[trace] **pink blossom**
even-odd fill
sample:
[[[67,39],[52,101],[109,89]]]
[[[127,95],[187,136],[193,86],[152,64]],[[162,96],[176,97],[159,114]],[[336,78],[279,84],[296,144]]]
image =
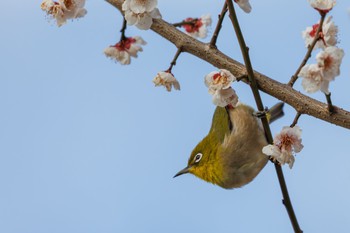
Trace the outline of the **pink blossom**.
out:
[[[331,16],[327,17],[323,24],[322,29],[320,33],[320,38],[317,42],[314,48],[324,48],[330,46],[335,46],[338,42],[337,38],[338,28],[334,23]],[[316,33],[319,27],[319,23],[315,24],[311,27],[307,27],[302,33],[302,37],[304,38],[305,42],[305,46],[307,47],[311,44],[314,39],[316,35]]]
[[[339,76],[340,72],[340,67],[342,60],[344,56],[344,52],[343,49],[335,47],[336,46],[332,46],[326,48],[315,56],[318,64],[322,69],[323,75],[326,80],[330,81],[334,80],[336,76]]]
[[[184,27],[186,32],[186,33],[195,38],[205,38],[207,35],[208,30],[207,27],[211,25],[212,21],[210,13],[206,15],[204,15],[197,19],[189,18],[185,19],[184,22],[190,22],[189,24],[185,24],[181,27]]]
[[[274,137],[273,145],[269,145],[265,146],[262,150],[263,153],[271,157],[276,160],[282,165],[287,163],[291,169],[295,160],[294,153],[299,153],[303,148],[301,136],[301,129],[297,126],[292,127],[294,128],[288,127],[283,127],[282,131]]]
[[[329,94],[329,82],[334,80],[340,73],[340,67],[344,53],[342,49],[332,46],[326,48],[320,52],[316,56],[317,64],[306,65],[300,70],[299,76],[303,78],[302,83],[304,90],[310,93],[313,93],[320,90],[326,94]]]

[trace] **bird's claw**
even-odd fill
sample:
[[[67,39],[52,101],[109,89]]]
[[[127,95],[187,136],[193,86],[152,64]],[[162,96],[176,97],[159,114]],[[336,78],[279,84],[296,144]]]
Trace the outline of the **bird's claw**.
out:
[[[269,108],[265,108],[265,110],[263,111],[258,111],[252,114],[254,115],[254,116],[260,119],[265,118],[267,117],[268,109]]]

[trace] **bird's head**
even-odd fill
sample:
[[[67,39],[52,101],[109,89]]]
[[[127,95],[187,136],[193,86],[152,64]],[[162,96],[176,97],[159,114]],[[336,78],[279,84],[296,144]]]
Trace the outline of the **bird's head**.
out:
[[[210,132],[202,141],[197,144],[197,145],[193,150],[189,158],[187,166],[183,169],[178,172],[174,177],[176,177],[187,173],[191,173],[199,178],[211,183],[220,185],[222,178],[223,173],[222,171],[223,169],[222,162],[219,155],[220,151],[221,145]]]

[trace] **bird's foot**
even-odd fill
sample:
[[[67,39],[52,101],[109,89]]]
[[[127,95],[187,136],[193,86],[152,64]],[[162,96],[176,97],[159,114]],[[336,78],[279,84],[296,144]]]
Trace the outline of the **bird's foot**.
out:
[[[265,110],[263,111],[258,111],[253,113],[254,116],[260,119],[265,118],[267,117],[268,109],[269,108],[265,108]]]

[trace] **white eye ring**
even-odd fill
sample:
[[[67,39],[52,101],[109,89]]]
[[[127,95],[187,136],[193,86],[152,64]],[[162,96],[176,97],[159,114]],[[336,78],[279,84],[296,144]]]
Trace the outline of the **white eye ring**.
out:
[[[202,153],[199,153],[195,156],[194,161],[196,163],[198,163],[202,158]]]

